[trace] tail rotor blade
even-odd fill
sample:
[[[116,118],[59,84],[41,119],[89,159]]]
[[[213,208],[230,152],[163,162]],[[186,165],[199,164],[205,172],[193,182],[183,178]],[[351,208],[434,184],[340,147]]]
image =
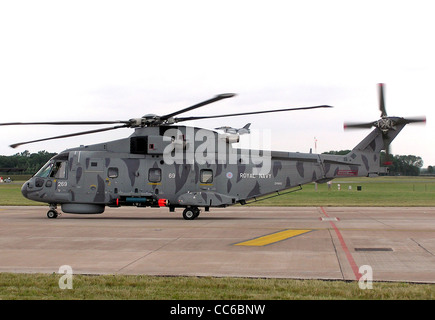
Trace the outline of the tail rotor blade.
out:
[[[368,122],[366,123],[344,123],[344,128],[345,130],[350,129],[359,129],[364,128],[362,129],[370,128],[376,124],[373,122]]]
[[[386,117],[387,115],[386,109],[385,106],[384,90],[385,84],[381,83],[379,83],[379,106],[381,113],[381,117]]]
[[[426,117],[424,116],[420,116],[422,117],[411,117],[403,118],[398,120],[397,123],[401,124],[420,123],[425,124],[426,122]]]
[[[392,165],[393,163],[391,159],[390,146],[391,145],[388,145],[385,150],[386,153],[385,158],[383,164],[384,165],[389,166],[387,165]]]

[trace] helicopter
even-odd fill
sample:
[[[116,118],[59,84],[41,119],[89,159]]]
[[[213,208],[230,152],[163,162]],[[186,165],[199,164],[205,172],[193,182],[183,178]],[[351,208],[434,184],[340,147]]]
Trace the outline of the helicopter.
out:
[[[23,125],[88,125],[117,124],[109,127],[23,142],[10,145],[14,148],[25,144],[132,127],[135,131],[128,137],[117,140],[67,149],[50,159],[36,174],[23,184],[21,191],[24,197],[35,201],[49,203],[48,218],[57,218],[61,213],[100,214],[108,207],[134,206],[139,207],[167,207],[171,213],[177,208],[183,208],[183,218],[187,220],[197,219],[203,207],[206,212],[212,207],[225,207],[237,204],[244,205],[264,196],[277,196],[302,189],[302,185],[314,182],[324,183],[336,178],[363,176],[375,177],[388,171],[388,167],[381,166],[381,150],[388,150],[392,141],[407,124],[427,121],[424,117],[414,118],[390,117],[386,114],[383,89],[383,84],[379,84],[379,107],[382,119],[366,123],[347,123],[344,128],[375,128],[346,155],[335,155],[247,149],[235,148],[232,144],[239,141],[237,131],[243,129],[241,133],[249,133],[249,124],[240,129],[224,127],[215,129],[231,131],[222,134],[212,130],[177,124],[184,121],[324,108],[332,108],[327,105],[247,112],[220,115],[176,117],[181,114],[218,101],[234,97],[234,93],[224,93],[194,105],[162,116],[151,114],[123,121],[68,121],[46,122],[20,122],[0,123],[0,126]],[[60,204],[61,212],[56,209]]]
[[[219,130],[221,130],[225,132],[226,133],[239,134],[237,135],[248,134],[250,133],[250,129],[249,128],[251,124],[250,122],[243,127],[241,128],[235,128],[227,126],[225,126],[219,127],[214,129]]]

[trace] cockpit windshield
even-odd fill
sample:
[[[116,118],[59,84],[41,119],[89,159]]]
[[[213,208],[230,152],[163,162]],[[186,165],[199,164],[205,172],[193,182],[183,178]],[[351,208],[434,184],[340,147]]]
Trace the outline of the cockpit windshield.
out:
[[[45,178],[50,176],[50,173],[52,169],[54,163],[55,162],[51,160],[43,166],[35,175],[36,177],[40,177]]]
[[[43,166],[35,175],[37,177],[45,178],[52,177],[50,178],[66,179],[67,177],[68,158],[68,154],[67,153],[63,153],[58,155],[54,157]]]

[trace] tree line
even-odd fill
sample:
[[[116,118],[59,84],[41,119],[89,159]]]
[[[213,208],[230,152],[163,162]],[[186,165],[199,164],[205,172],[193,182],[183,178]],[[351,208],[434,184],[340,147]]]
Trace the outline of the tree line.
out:
[[[388,175],[397,176],[397,175],[410,176],[416,176],[420,175],[423,165],[423,161],[421,157],[413,155],[395,155],[391,154],[387,157],[386,153],[382,151],[381,156],[380,163],[383,164],[387,162],[392,163],[384,166],[389,166],[389,171]],[[334,151],[324,152],[324,154],[345,155],[352,151],[350,150],[341,150],[339,151]],[[432,169],[432,166],[427,167]]]
[[[20,173],[25,174],[33,174],[37,172],[47,161],[58,153],[52,153],[45,151],[40,151],[36,153],[31,153],[27,150],[20,153],[17,153],[11,156],[0,156],[0,172],[6,172],[10,169],[14,169]]]

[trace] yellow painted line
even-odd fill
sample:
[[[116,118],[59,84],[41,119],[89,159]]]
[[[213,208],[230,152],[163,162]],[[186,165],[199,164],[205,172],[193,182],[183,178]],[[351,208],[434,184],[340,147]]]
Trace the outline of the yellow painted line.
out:
[[[263,236],[246,241],[238,243],[234,244],[236,245],[241,246],[263,246],[291,238],[311,231],[313,230],[285,230],[271,234]]]

